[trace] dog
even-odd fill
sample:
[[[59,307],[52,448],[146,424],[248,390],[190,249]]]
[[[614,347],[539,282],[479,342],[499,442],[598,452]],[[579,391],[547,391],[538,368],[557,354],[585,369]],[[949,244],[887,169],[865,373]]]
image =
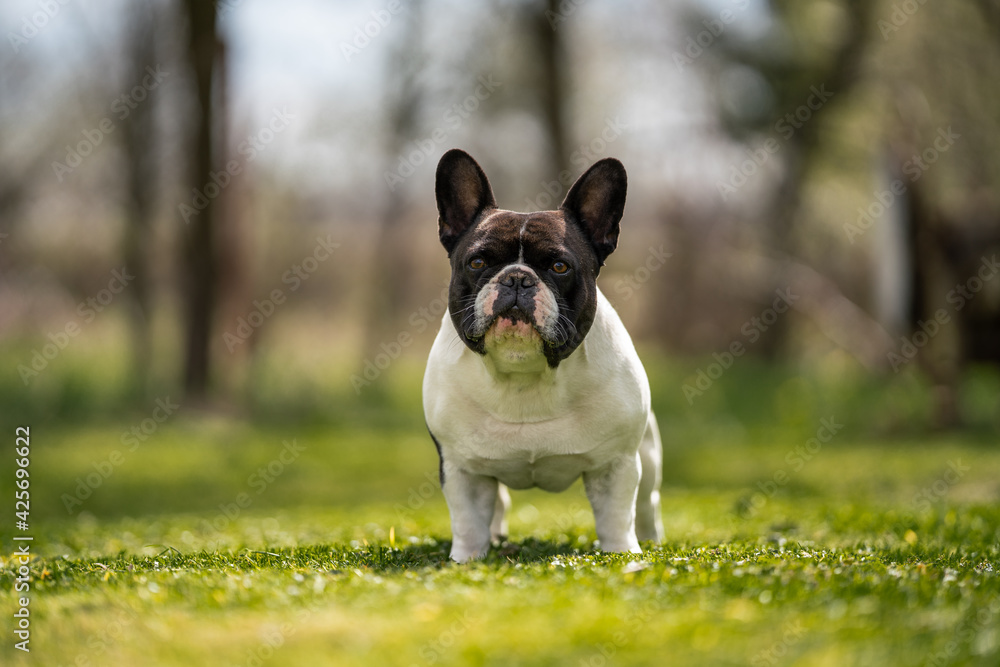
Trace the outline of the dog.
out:
[[[662,541],[660,507],[662,448],[657,422],[651,409],[648,378],[622,321],[596,284],[601,267],[617,245],[628,184],[623,163],[611,157],[596,162],[575,182],[558,210],[522,213],[497,208],[489,180],[478,163],[467,153],[455,148],[441,156],[435,180],[439,238],[452,263],[448,305],[428,359],[422,388],[425,421],[438,453],[440,480],[450,514],[453,539],[450,558],[461,563],[484,556],[493,542],[507,538],[508,489],[539,487],[550,492],[563,491],[582,475],[602,551],[641,553],[640,541]]]

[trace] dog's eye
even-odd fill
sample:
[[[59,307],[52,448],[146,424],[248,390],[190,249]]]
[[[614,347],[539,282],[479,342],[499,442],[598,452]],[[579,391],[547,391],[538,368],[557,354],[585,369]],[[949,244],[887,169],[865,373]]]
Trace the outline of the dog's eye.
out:
[[[558,261],[552,264],[551,270],[557,274],[564,274],[570,269],[567,263],[560,261]]]
[[[485,261],[481,258],[477,257],[472,259],[469,263],[469,268],[473,270],[479,270],[483,269],[486,265]]]

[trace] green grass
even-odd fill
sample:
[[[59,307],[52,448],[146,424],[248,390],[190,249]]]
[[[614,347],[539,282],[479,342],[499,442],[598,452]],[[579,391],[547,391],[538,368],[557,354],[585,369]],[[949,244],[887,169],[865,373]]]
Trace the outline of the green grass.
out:
[[[221,418],[184,406],[131,452],[121,436],[151,414],[151,400],[122,413],[111,389],[88,392],[86,380],[54,376],[36,388],[45,401],[24,399],[11,414],[32,426],[31,654],[15,651],[11,632],[16,563],[6,551],[0,576],[0,605],[6,619],[0,662],[17,665],[612,665],[997,665],[1000,656],[1000,460],[996,373],[973,372],[962,386],[969,429],[950,433],[928,432],[930,390],[912,373],[876,382],[855,375],[839,361],[807,371],[768,368],[745,359],[691,406],[679,388],[697,367],[651,362],[654,395],[667,449],[663,497],[666,543],[637,556],[596,553],[592,517],[579,483],[561,495],[515,491],[510,540],[473,565],[450,564],[448,514],[436,482],[437,457],[421,423],[418,374],[403,362],[374,392],[360,396],[318,385],[298,395],[288,387],[247,397],[255,419]],[[88,475],[107,471],[115,449],[122,455],[110,474],[68,511],[64,501]],[[807,444],[830,417],[844,426],[826,443]],[[9,465],[3,464],[0,497],[13,498]],[[285,441],[302,450],[278,467]],[[61,405],[56,421],[45,419],[46,406]],[[5,550],[10,547],[8,518],[3,521]]]

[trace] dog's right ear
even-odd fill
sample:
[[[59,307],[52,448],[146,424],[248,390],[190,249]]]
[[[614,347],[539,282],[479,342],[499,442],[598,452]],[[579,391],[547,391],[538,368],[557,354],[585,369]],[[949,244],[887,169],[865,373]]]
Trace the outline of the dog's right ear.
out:
[[[467,153],[458,149],[451,149],[443,155],[437,167],[435,188],[439,217],[439,234],[440,240],[450,256],[458,240],[474,223],[484,210],[496,207],[494,196],[487,177],[476,161]]]
[[[627,177],[625,169],[621,162],[613,158],[604,158],[593,165],[573,184],[560,208],[571,217],[589,237],[601,266],[617,246],[620,229],[620,221],[623,215],[627,188]]]

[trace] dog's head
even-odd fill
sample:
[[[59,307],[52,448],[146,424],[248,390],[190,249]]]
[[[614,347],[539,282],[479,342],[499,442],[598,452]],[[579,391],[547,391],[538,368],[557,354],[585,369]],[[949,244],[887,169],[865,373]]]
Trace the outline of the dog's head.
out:
[[[597,305],[596,278],[605,259],[616,248],[627,188],[626,172],[621,162],[610,157],[597,162],[575,182],[558,210],[524,213],[498,209],[488,179],[476,161],[465,152],[453,148],[440,159],[436,176],[436,196],[439,214],[439,237],[451,260],[452,270],[448,307],[459,337],[472,350],[480,354],[501,354],[508,362],[529,361],[542,355],[552,368],[578,348],[593,323]]]

